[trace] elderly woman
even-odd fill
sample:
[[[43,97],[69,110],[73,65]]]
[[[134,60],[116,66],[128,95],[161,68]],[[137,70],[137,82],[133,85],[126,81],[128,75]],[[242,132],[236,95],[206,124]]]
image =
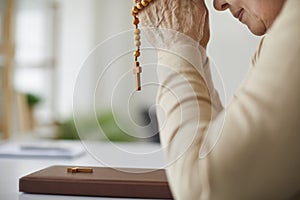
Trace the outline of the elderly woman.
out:
[[[220,102],[218,94],[213,85],[209,67],[209,60],[206,56],[206,47],[209,40],[208,12],[203,0],[153,0],[140,14],[140,20],[144,28],[148,28],[145,32],[149,41],[157,48],[158,56],[158,75],[160,86],[157,98],[157,104],[161,106],[163,112],[158,112],[161,139],[168,161],[167,174],[172,192],[176,199],[191,200],[201,199],[232,200],[300,199],[300,178],[299,174],[300,164],[300,53],[300,0],[214,0],[214,7],[220,11],[228,10],[255,35],[265,35],[254,57],[250,71],[246,79],[227,108],[223,108]]]

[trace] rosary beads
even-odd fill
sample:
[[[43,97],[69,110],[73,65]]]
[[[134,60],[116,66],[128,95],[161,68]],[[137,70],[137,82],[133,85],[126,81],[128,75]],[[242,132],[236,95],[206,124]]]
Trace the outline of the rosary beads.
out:
[[[140,34],[141,32],[138,26],[139,24],[139,20],[138,15],[141,10],[148,6],[148,5],[152,0],[143,0],[139,1],[135,0],[135,4],[132,9],[133,23],[135,27],[134,34],[134,38],[135,42],[136,50],[134,53],[134,63],[133,73],[135,74],[136,78],[136,91],[140,91],[141,89],[141,81],[140,74],[142,73],[142,69],[138,60],[141,54],[140,46],[141,46]]]

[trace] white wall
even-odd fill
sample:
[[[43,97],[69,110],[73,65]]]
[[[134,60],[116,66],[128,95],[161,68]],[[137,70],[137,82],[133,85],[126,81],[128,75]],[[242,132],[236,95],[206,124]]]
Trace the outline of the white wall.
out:
[[[58,38],[58,51],[57,49],[58,59],[57,74],[58,78],[57,89],[57,100],[56,104],[58,108],[58,112],[57,115],[62,118],[68,117],[72,115],[73,92],[76,80],[82,63],[88,54],[95,45],[95,38],[96,34],[95,29],[95,23],[96,19],[94,11],[96,0],[59,0],[59,12],[58,29],[59,33]],[[82,96],[90,95],[89,88],[90,88],[88,79],[86,82],[86,90],[82,90]],[[84,105],[84,102],[80,103]]]

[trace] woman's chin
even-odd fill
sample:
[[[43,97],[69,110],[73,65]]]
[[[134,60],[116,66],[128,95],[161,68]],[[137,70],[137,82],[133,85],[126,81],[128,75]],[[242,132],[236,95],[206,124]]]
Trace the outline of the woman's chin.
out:
[[[265,34],[267,31],[268,30],[264,27],[254,27],[247,25],[249,30],[255,35],[257,36],[261,36]]]

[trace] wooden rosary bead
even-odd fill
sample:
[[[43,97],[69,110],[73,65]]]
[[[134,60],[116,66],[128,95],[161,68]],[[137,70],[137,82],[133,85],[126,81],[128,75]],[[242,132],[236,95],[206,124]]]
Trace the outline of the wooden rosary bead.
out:
[[[134,33],[136,34],[136,35],[141,33],[140,29],[135,29]]]
[[[135,17],[139,14],[132,11],[132,16]]]
[[[140,51],[135,51],[134,53],[134,57],[137,58],[140,56]]]
[[[141,3],[144,7],[148,6],[149,3],[147,1],[143,0],[141,2]]]
[[[135,25],[138,25],[139,24],[139,20],[136,16],[133,21],[134,26]]]
[[[137,14],[139,11],[140,10],[136,7],[138,6],[134,6],[132,10],[132,12]]]
[[[141,42],[139,40],[135,40],[135,46],[139,48],[141,46]]]
[[[142,3],[140,2],[138,2],[136,6],[139,10],[143,9],[144,7]]]
[[[136,34],[134,38],[136,40],[140,40],[140,35]]]

